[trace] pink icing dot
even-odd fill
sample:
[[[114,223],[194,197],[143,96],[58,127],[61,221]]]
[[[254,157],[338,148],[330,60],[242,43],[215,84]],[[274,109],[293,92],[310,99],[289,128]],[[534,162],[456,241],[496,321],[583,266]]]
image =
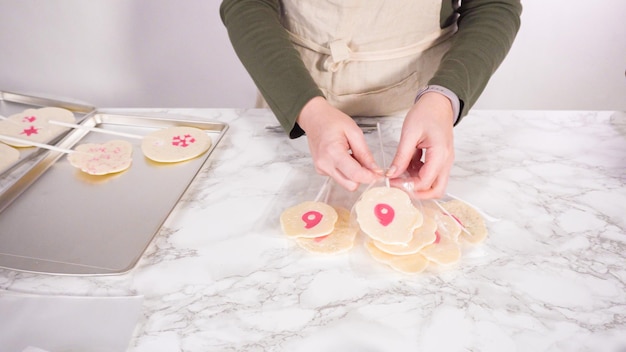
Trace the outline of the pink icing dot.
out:
[[[378,203],[374,208],[374,213],[377,218],[378,219],[380,224],[384,226],[388,226],[393,220],[395,215],[394,209],[389,205],[384,203]]]

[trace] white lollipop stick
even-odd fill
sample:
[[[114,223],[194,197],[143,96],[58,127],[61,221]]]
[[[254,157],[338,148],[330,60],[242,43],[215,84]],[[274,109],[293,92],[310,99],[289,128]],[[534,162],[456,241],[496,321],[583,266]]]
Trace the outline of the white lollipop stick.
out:
[[[67,149],[57,147],[46,144],[44,144],[23,139],[19,138],[16,138],[8,136],[0,135],[0,140],[3,140],[11,142],[24,144],[29,146],[33,146],[54,151],[60,152],[68,154],[70,153],[74,153],[75,151]]]
[[[382,140],[382,132],[380,126],[380,122],[376,122],[376,127],[378,135],[379,145],[381,153],[381,157],[383,170],[385,170],[385,175],[387,171],[386,166],[387,168],[385,157],[384,148]],[[389,177],[385,176],[385,182],[386,187],[390,187]]]
[[[325,204],[328,200],[329,194],[329,192],[327,192],[327,188],[329,187],[331,178],[327,176],[325,181],[319,191],[314,200],[316,202],[322,201],[322,196],[325,195],[323,201]]]
[[[49,123],[55,125],[72,128],[79,129],[87,130],[87,131],[113,135],[137,139],[143,139],[144,137],[139,135],[107,130],[101,128],[84,126],[76,124],[69,123],[51,120],[50,119]]]

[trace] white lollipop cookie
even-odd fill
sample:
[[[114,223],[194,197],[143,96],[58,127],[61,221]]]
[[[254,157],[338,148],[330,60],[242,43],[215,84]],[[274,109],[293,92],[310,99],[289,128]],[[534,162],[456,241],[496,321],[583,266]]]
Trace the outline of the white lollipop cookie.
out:
[[[459,233],[462,240],[472,244],[477,244],[484,241],[486,239],[488,232],[484,219],[477,210],[465,203],[459,200],[453,200],[442,203],[443,209],[446,209],[457,223],[465,229]]]
[[[68,155],[68,159],[71,165],[81,170],[86,173],[93,175],[102,175],[119,172],[128,169],[132,162],[132,151],[133,147],[131,143],[121,140],[115,140],[100,144],[88,143],[77,146],[74,150],[75,152]]]
[[[343,253],[351,249],[354,245],[358,229],[356,226],[351,226],[350,215],[350,211],[344,208],[336,207],[335,209],[338,215],[338,219],[333,230],[330,234],[323,236],[311,238],[306,238],[302,237],[296,238],[296,243],[302,248],[310,252],[318,254],[336,254]]]
[[[438,228],[436,232],[437,237],[434,243],[426,246],[419,252],[421,254],[429,260],[440,265],[451,265],[457,263],[461,257],[461,249],[458,243],[446,235],[442,228]]]
[[[408,274],[416,274],[421,272],[428,267],[429,260],[419,253],[417,253],[406,255],[393,255],[380,250],[380,249],[370,241],[366,243],[366,248],[372,257],[378,262],[389,265],[392,268],[400,272]]]
[[[447,214],[440,208],[433,203],[426,206],[424,206],[424,211],[425,217],[430,217],[434,219],[437,225],[439,232],[445,234],[445,236],[454,241],[454,242],[458,242],[459,236],[462,230],[460,225],[458,221],[453,217]]]
[[[338,218],[338,214],[332,206],[322,202],[306,201],[284,210],[280,216],[280,222],[283,233],[289,237],[302,237],[311,238],[323,236],[330,234],[334,229]]]
[[[146,157],[156,162],[171,163],[188,160],[196,157],[207,151],[211,147],[212,142],[209,136],[202,130],[197,128],[184,126],[176,126],[153,132],[143,138],[141,146],[142,151]]]
[[[412,238],[407,244],[387,244],[376,241],[372,243],[379,249],[387,253],[395,255],[407,255],[417,253],[426,246],[434,243],[437,237],[435,233],[437,229],[437,225],[434,219],[425,216],[422,226],[419,227],[414,230]]]
[[[373,187],[362,194],[361,198],[355,205],[355,209],[357,216],[357,220],[363,232],[376,241],[387,244],[407,244],[411,239],[415,228],[421,226],[423,219],[421,212],[413,205],[411,200],[407,193],[397,188],[389,187]]]
[[[38,143],[46,143],[68,130],[68,128],[51,124],[47,121],[56,121],[68,123],[75,123],[75,118],[72,112],[66,109],[53,107],[46,107],[38,109],[27,109],[20,113],[9,116],[6,120],[0,121],[0,134],[21,139]],[[30,147],[30,144],[13,142],[4,142],[7,144],[17,147]]]

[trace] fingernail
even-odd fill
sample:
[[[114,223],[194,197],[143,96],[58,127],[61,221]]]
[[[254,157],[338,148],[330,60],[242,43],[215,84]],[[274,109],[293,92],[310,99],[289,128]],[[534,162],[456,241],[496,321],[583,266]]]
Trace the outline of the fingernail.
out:
[[[377,174],[383,174],[384,171],[375,163],[370,166],[370,170]]]
[[[397,168],[395,165],[392,165],[388,170],[385,175],[386,177],[390,177],[391,176],[396,172]]]

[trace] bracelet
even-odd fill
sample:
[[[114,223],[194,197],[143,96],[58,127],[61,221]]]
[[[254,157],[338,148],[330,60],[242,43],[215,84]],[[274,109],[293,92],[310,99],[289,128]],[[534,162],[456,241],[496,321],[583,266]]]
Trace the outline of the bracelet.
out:
[[[460,100],[456,94],[452,91],[442,86],[436,85],[427,85],[419,91],[416,97],[414,102],[417,102],[420,97],[424,94],[428,92],[437,92],[443,95],[449,99],[452,106],[454,120],[452,125],[456,125],[459,120],[460,110]]]

